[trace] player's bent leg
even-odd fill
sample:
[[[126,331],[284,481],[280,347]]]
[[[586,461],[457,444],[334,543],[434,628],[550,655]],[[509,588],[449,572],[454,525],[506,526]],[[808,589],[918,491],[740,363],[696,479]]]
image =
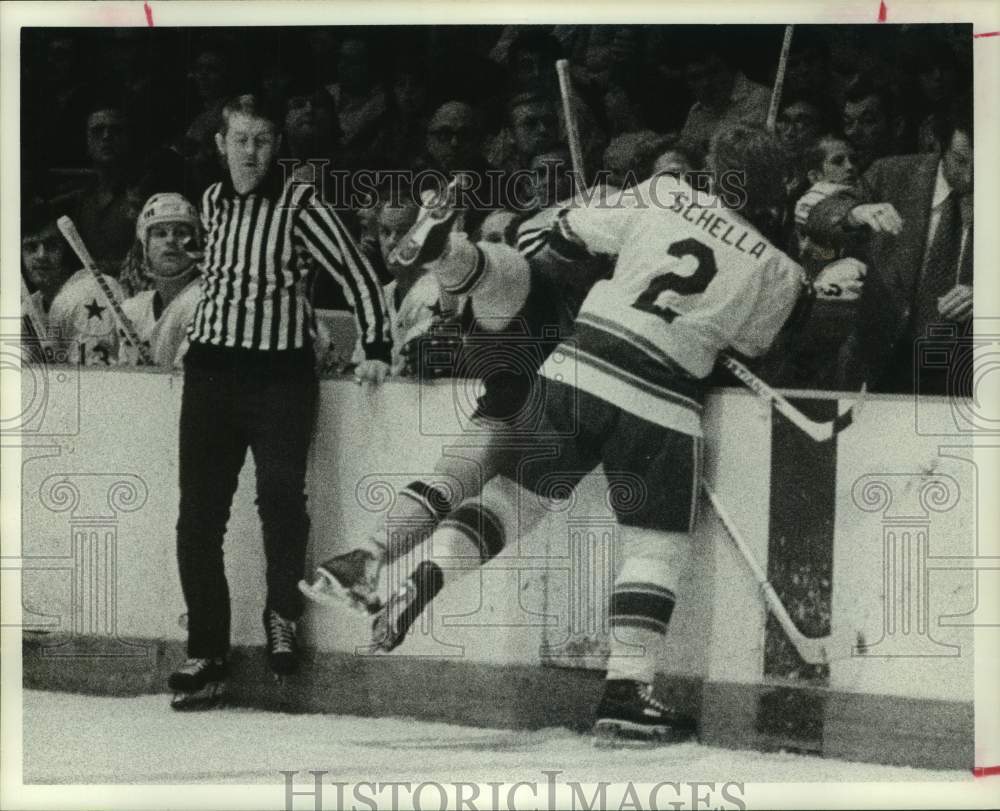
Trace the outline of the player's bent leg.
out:
[[[301,581],[298,588],[312,601],[325,604],[343,604],[363,614],[375,614],[384,604],[379,589],[379,577],[384,566],[406,556],[428,539],[440,522],[465,496],[477,494],[482,486],[481,466],[476,459],[443,456],[436,463],[434,476],[412,481],[400,491],[388,514],[381,518],[364,539],[352,549],[327,559],[318,565],[311,581]]]
[[[640,740],[675,741],[691,737],[695,731],[695,721],[660,702],[652,694],[656,667],[662,656],[665,638],[676,601],[679,583],[689,563],[691,539],[688,534],[621,526],[621,567],[615,579],[610,602],[611,647],[605,690],[597,711],[595,735],[598,742],[635,739]]]
[[[372,649],[387,652],[393,650],[403,642],[409,629],[444,586],[455,582],[470,572],[475,571],[498,555],[506,545],[508,528],[519,527],[521,531],[528,531],[548,513],[536,497],[522,498],[515,483],[502,475],[489,480],[483,491],[481,499],[468,499],[443,520],[428,542],[415,552],[420,560],[409,575],[392,593],[385,606],[377,615],[372,628]],[[398,572],[398,567],[392,567],[388,579],[391,589],[393,573]]]

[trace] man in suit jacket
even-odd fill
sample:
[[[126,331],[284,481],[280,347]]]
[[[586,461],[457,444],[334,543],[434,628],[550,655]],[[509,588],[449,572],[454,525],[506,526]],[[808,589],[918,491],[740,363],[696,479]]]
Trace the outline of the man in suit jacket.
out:
[[[912,392],[919,386],[920,393],[967,393],[972,376],[957,374],[959,364],[969,360],[968,351],[953,353],[950,366],[915,370],[915,341],[941,326],[954,335],[967,334],[972,314],[972,187],[973,139],[971,105],[962,100],[942,126],[944,153],[889,157],[875,161],[855,189],[825,199],[814,207],[805,226],[805,233],[837,245],[859,238],[870,270],[862,293],[856,326],[842,356],[841,385],[856,389],[865,380],[873,391]],[[949,386],[949,371],[954,382]]]

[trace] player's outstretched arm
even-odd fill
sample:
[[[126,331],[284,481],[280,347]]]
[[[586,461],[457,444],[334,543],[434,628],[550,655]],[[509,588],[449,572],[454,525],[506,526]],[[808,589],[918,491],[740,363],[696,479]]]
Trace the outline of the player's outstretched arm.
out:
[[[645,197],[641,189],[614,190],[609,193],[606,189],[592,188],[560,206],[544,210],[522,223],[518,230],[517,246],[524,256],[533,261],[579,262],[596,254],[617,255],[625,242],[634,210]]]

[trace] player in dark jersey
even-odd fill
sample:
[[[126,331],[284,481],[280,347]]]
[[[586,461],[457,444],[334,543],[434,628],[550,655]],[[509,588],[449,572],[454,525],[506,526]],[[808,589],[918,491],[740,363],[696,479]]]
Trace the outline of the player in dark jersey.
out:
[[[427,205],[415,225],[397,247],[391,261],[406,266],[427,265],[441,284],[445,308],[457,310],[459,316],[442,330],[417,340],[409,353],[421,377],[454,376],[484,390],[481,396],[472,397],[469,392],[455,392],[458,399],[476,403],[471,417],[473,442],[467,443],[459,457],[454,449],[437,460],[433,476],[412,482],[403,489],[389,514],[358,546],[321,563],[312,582],[299,583],[304,593],[317,602],[346,601],[355,609],[377,615],[385,605],[376,590],[382,567],[403,557],[430,536],[443,520],[457,521],[470,512],[461,506],[474,502],[498,469],[535,442],[535,432],[544,404],[543,382],[535,373],[566,332],[573,316],[564,312],[564,297],[557,294],[552,278],[530,264],[514,247],[497,242],[472,243],[464,233],[451,230],[460,213],[455,204],[454,183],[446,194]],[[402,640],[404,629],[396,639],[388,637],[377,626],[374,647],[389,650]]]

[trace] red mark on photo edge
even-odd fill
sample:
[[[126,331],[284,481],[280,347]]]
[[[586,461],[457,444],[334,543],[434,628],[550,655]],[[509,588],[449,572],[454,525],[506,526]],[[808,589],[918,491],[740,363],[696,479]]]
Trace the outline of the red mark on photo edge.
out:
[[[880,4],[878,13],[877,22],[882,23],[886,21],[887,17],[887,8],[884,1],[880,0]]]
[[[993,37],[1000,36],[1000,31],[990,31],[992,32],[977,33],[973,34],[974,38]]]
[[[144,10],[148,27],[154,27],[154,23],[152,10],[148,2],[144,2]]]
[[[984,777],[1000,775],[1000,765],[984,767],[975,767],[973,770],[974,777]]]

